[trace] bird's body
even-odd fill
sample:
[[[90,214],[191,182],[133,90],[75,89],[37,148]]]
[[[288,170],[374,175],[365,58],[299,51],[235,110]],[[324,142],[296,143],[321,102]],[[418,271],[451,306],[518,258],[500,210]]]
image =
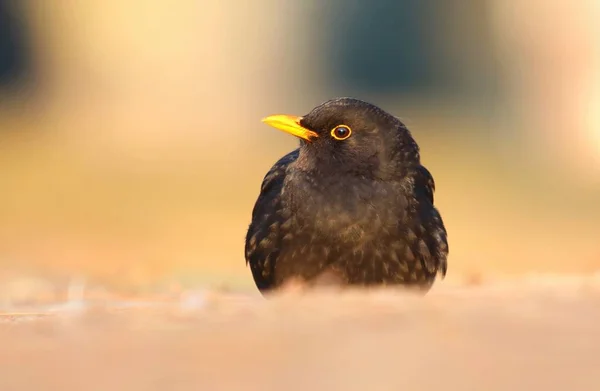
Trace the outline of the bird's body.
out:
[[[308,134],[300,147],[280,159],[265,176],[252,215],[252,220],[246,238],[246,258],[258,289],[263,293],[281,286],[291,279],[300,279],[310,283],[326,277],[334,279],[336,284],[365,286],[395,284],[429,289],[439,271],[445,276],[448,248],[446,232],[440,216],[433,204],[434,181],[428,170],[420,164],[418,148],[411,135],[401,122],[373,105],[350,98],[341,98],[324,103],[306,116],[295,120]],[[341,123],[346,129],[338,130]]]

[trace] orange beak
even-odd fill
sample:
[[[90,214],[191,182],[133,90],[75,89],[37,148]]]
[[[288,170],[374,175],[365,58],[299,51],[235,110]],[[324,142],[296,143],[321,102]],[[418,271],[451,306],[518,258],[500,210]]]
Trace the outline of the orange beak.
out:
[[[300,125],[301,117],[289,115],[273,115],[262,119],[262,123],[263,122],[275,128],[307,141],[311,141],[311,138],[315,138],[318,137],[317,133],[307,129]]]

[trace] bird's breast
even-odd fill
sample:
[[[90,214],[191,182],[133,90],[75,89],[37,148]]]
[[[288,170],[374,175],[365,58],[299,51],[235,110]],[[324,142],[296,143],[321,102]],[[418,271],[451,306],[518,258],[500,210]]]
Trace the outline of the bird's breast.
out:
[[[358,246],[382,236],[393,235],[398,228],[398,223],[406,208],[406,203],[399,186],[393,183],[386,183],[360,178],[351,177],[331,178],[317,178],[305,175],[292,175],[284,186],[283,199],[292,212],[292,220],[296,230],[303,232],[314,240],[322,241],[328,239],[335,243],[343,243],[349,245]]]

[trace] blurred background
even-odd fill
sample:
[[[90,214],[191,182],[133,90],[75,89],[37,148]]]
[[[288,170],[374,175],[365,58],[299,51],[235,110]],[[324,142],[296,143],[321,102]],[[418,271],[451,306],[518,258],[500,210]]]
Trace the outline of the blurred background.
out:
[[[353,96],[376,104],[402,118],[421,146],[423,161],[436,178],[436,200],[450,235],[449,279],[477,275],[539,273],[591,273],[600,269],[600,31],[599,1],[520,0],[312,0],[198,1],[0,0],[0,305],[32,292],[51,301],[62,297],[74,282],[127,296],[178,291],[193,286],[220,286],[255,292],[243,255],[244,238],[263,175],[279,157],[296,147],[298,141],[259,122],[262,117],[275,113],[304,114],[321,102],[337,96]]]

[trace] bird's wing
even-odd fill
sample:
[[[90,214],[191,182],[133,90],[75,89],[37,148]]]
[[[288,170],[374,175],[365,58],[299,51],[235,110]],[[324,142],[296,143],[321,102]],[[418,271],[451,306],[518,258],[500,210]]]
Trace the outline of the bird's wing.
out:
[[[416,248],[421,257],[425,267],[431,272],[438,272],[445,277],[447,270],[447,258],[449,250],[446,230],[439,211],[435,208],[434,203],[435,182],[430,172],[423,166],[419,166],[414,177],[415,182],[414,186],[416,199],[419,200],[418,212],[423,232],[423,239]]]
[[[281,226],[284,221],[281,208],[281,193],[288,165],[297,159],[300,150],[296,149],[283,157],[275,163],[265,176],[262,182],[260,194],[252,211],[252,221],[249,227],[246,238],[245,251],[246,264],[250,266],[255,282],[259,290],[263,291],[273,287],[275,282],[274,275],[275,264],[279,251],[279,245],[282,237]]]

